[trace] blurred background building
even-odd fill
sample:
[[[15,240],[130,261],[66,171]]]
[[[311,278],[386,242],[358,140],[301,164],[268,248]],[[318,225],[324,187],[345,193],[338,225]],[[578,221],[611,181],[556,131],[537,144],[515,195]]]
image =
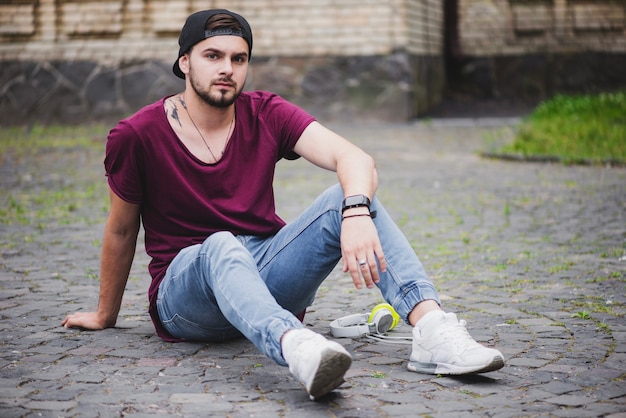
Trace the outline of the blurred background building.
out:
[[[0,0],[0,124],[108,121],[123,117],[158,98],[181,91],[184,83],[170,72],[178,51],[177,37],[186,17],[195,10],[226,7],[247,17],[254,32],[253,58],[246,89],[271,90],[300,105],[322,120],[370,120],[405,121],[422,115],[472,112],[480,105],[492,113],[530,106],[557,93],[600,92],[626,88],[626,0],[177,0]]]

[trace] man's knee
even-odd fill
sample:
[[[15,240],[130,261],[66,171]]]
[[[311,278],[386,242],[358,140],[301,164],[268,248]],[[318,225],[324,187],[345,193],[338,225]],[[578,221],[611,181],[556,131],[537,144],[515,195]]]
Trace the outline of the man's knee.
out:
[[[219,231],[212,234],[205,239],[205,243],[207,243],[215,245],[219,245],[220,243],[225,244],[230,244],[228,243],[234,244],[234,241],[237,241],[236,237],[231,232],[227,231]]]
[[[225,262],[232,258],[237,259],[241,259],[251,257],[250,253],[235,235],[228,231],[220,231],[211,235],[203,242],[201,252],[206,255],[210,255],[211,259]]]

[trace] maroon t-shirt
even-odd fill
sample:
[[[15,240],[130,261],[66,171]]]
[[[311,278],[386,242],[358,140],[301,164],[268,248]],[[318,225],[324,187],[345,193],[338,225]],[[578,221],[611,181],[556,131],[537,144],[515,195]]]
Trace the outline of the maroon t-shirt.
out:
[[[109,134],[106,148],[105,167],[110,187],[116,195],[128,202],[141,205],[141,216],[145,233],[145,250],[152,259],[149,266],[152,281],[149,289],[150,313],[160,336],[169,340],[173,339],[162,329],[156,310],[156,302],[158,287],[171,261],[181,249],[202,242],[211,234],[220,231],[229,231],[236,235],[243,234],[267,236],[276,233],[286,223],[276,214],[273,189],[274,165],[282,158],[297,158],[292,149],[305,129],[315,119],[302,109],[271,93],[257,91],[242,93],[235,103],[236,124],[223,156],[217,163],[207,164],[195,157],[179,139],[169,124],[164,108],[165,98],[142,109],[132,116],[120,122]]]

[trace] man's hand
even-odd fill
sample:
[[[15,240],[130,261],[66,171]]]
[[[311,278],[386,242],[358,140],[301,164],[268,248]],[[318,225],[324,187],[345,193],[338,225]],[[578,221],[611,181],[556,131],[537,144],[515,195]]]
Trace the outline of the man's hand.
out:
[[[381,272],[386,272],[386,262],[375,225],[369,216],[357,216],[347,218],[342,221],[341,239],[341,243],[343,262],[343,272],[349,271],[355,286],[358,289],[362,288],[361,276],[367,288],[372,288],[380,281],[379,272],[379,266]]]
[[[128,203],[110,190],[111,208],[105,228],[102,248],[100,290],[97,312],[78,312],[66,316],[62,323],[65,328],[81,328],[89,330],[101,330],[106,328],[115,327],[129,273],[134,257],[138,233],[140,226],[140,205]]]
[[[97,312],[76,312],[76,313],[65,316],[67,317],[62,321],[62,325],[66,328],[81,328],[89,330],[101,330],[115,325],[115,323],[109,324],[105,321],[100,318]]]
[[[326,128],[317,122],[312,122],[304,131],[294,147],[296,153],[319,167],[336,172],[345,196],[351,196],[362,194],[372,199],[377,188],[378,178],[374,159],[358,147],[336,133]],[[341,238],[341,246],[343,261],[343,271],[350,273],[356,288],[361,289],[364,281],[367,288],[372,288],[380,281],[379,272],[386,272],[386,263],[378,234],[374,224],[369,216],[356,216],[347,218],[342,221]],[[369,215],[368,208],[359,207],[346,210],[342,215],[347,216],[362,214]]]

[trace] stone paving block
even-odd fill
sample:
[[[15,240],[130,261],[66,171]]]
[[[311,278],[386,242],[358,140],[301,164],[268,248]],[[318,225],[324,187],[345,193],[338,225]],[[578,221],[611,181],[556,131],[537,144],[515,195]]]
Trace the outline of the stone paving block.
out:
[[[145,354],[144,350],[137,348],[114,348],[107,353],[110,356],[122,358],[127,359],[132,359],[134,363],[137,363]],[[120,345],[125,344],[122,342],[120,342]]]
[[[581,386],[559,381],[551,381],[551,382],[537,387],[537,388],[556,395],[562,395],[570,392],[579,391],[582,389]]]
[[[550,362],[542,359],[534,358],[517,358],[511,359],[507,362],[509,366],[514,367],[520,367],[539,368],[544,366]]]
[[[172,394],[169,398],[169,402],[184,405],[183,411],[187,413],[194,411],[199,414],[208,412],[217,414],[221,413],[226,414],[234,409],[234,405],[230,402],[226,402],[215,399],[214,395],[198,393],[195,394],[191,393],[186,393],[182,394]]]
[[[70,410],[76,406],[76,402],[71,400],[67,401],[38,401],[34,400],[25,404],[24,407],[31,410],[56,411],[66,411]]]
[[[31,355],[26,355],[21,358],[20,361],[28,363],[37,363],[52,364],[63,357],[63,355],[57,354],[35,354]]]
[[[567,394],[549,398],[545,399],[545,402],[570,407],[578,407],[586,405],[593,402],[585,393],[579,393],[577,394]]]
[[[287,418],[295,418],[305,416],[315,418],[319,418],[332,416],[334,412],[331,408],[317,401],[312,407],[308,408],[301,406],[293,408],[285,407],[282,409],[278,415],[273,410],[266,411],[264,407],[260,415],[265,418],[270,418],[273,416],[283,416]],[[237,411],[232,415],[235,417],[243,418],[245,417],[250,416],[251,410],[253,409],[251,405],[242,405],[241,409]]]
[[[464,384],[458,387],[458,390],[463,393],[467,393],[473,396],[482,397],[498,393],[502,391],[504,384],[503,386],[502,382],[495,381],[492,383],[475,383],[469,382],[468,384]]]
[[[8,404],[0,403],[0,415],[4,418],[21,418],[25,416],[30,412],[25,408],[19,405],[12,405]]]
[[[611,418],[626,418],[626,412],[614,414],[613,411],[615,411],[618,406],[614,404],[602,403],[593,403],[595,404],[586,405],[584,408],[584,412],[589,414],[588,416],[604,417]]]
[[[409,402],[405,403],[401,403],[394,405],[384,405],[379,408],[383,413],[393,417],[428,415],[434,411],[424,403],[414,402]]]
[[[626,387],[621,379],[616,379],[615,381],[607,382],[598,388],[597,393],[597,397],[600,399],[621,399],[626,404]]]
[[[378,356],[380,357],[372,357],[368,358],[367,362],[373,365],[393,365],[405,362],[405,361],[409,359],[399,359],[395,357]]]
[[[619,365],[605,365],[603,364],[598,366],[591,369],[584,374],[585,380],[589,385],[599,385],[604,384],[609,381],[614,381],[619,379],[623,377],[625,373],[624,369],[620,368],[613,368],[615,367],[619,367]]]
[[[555,325],[553,320],[548,318],[522,318],[517,320],[520,324],[532,327],[532,326],[547,326],[549,327]],[[547,328],[548,330],[552,330],[552,328]],[[539,327],[539,330],[543,328]]]
[[[551,364],[545,365],[547,366],[542,367],[542,370],[547,372],[562,373],[568,375],[577,375],[586,371],[587,369],[579,365],[579,362],[575,361],[576,362],[570,362],[573,364],[563,364],[565,363],[569,363],[566,359],[565,361],[561,361]]]

